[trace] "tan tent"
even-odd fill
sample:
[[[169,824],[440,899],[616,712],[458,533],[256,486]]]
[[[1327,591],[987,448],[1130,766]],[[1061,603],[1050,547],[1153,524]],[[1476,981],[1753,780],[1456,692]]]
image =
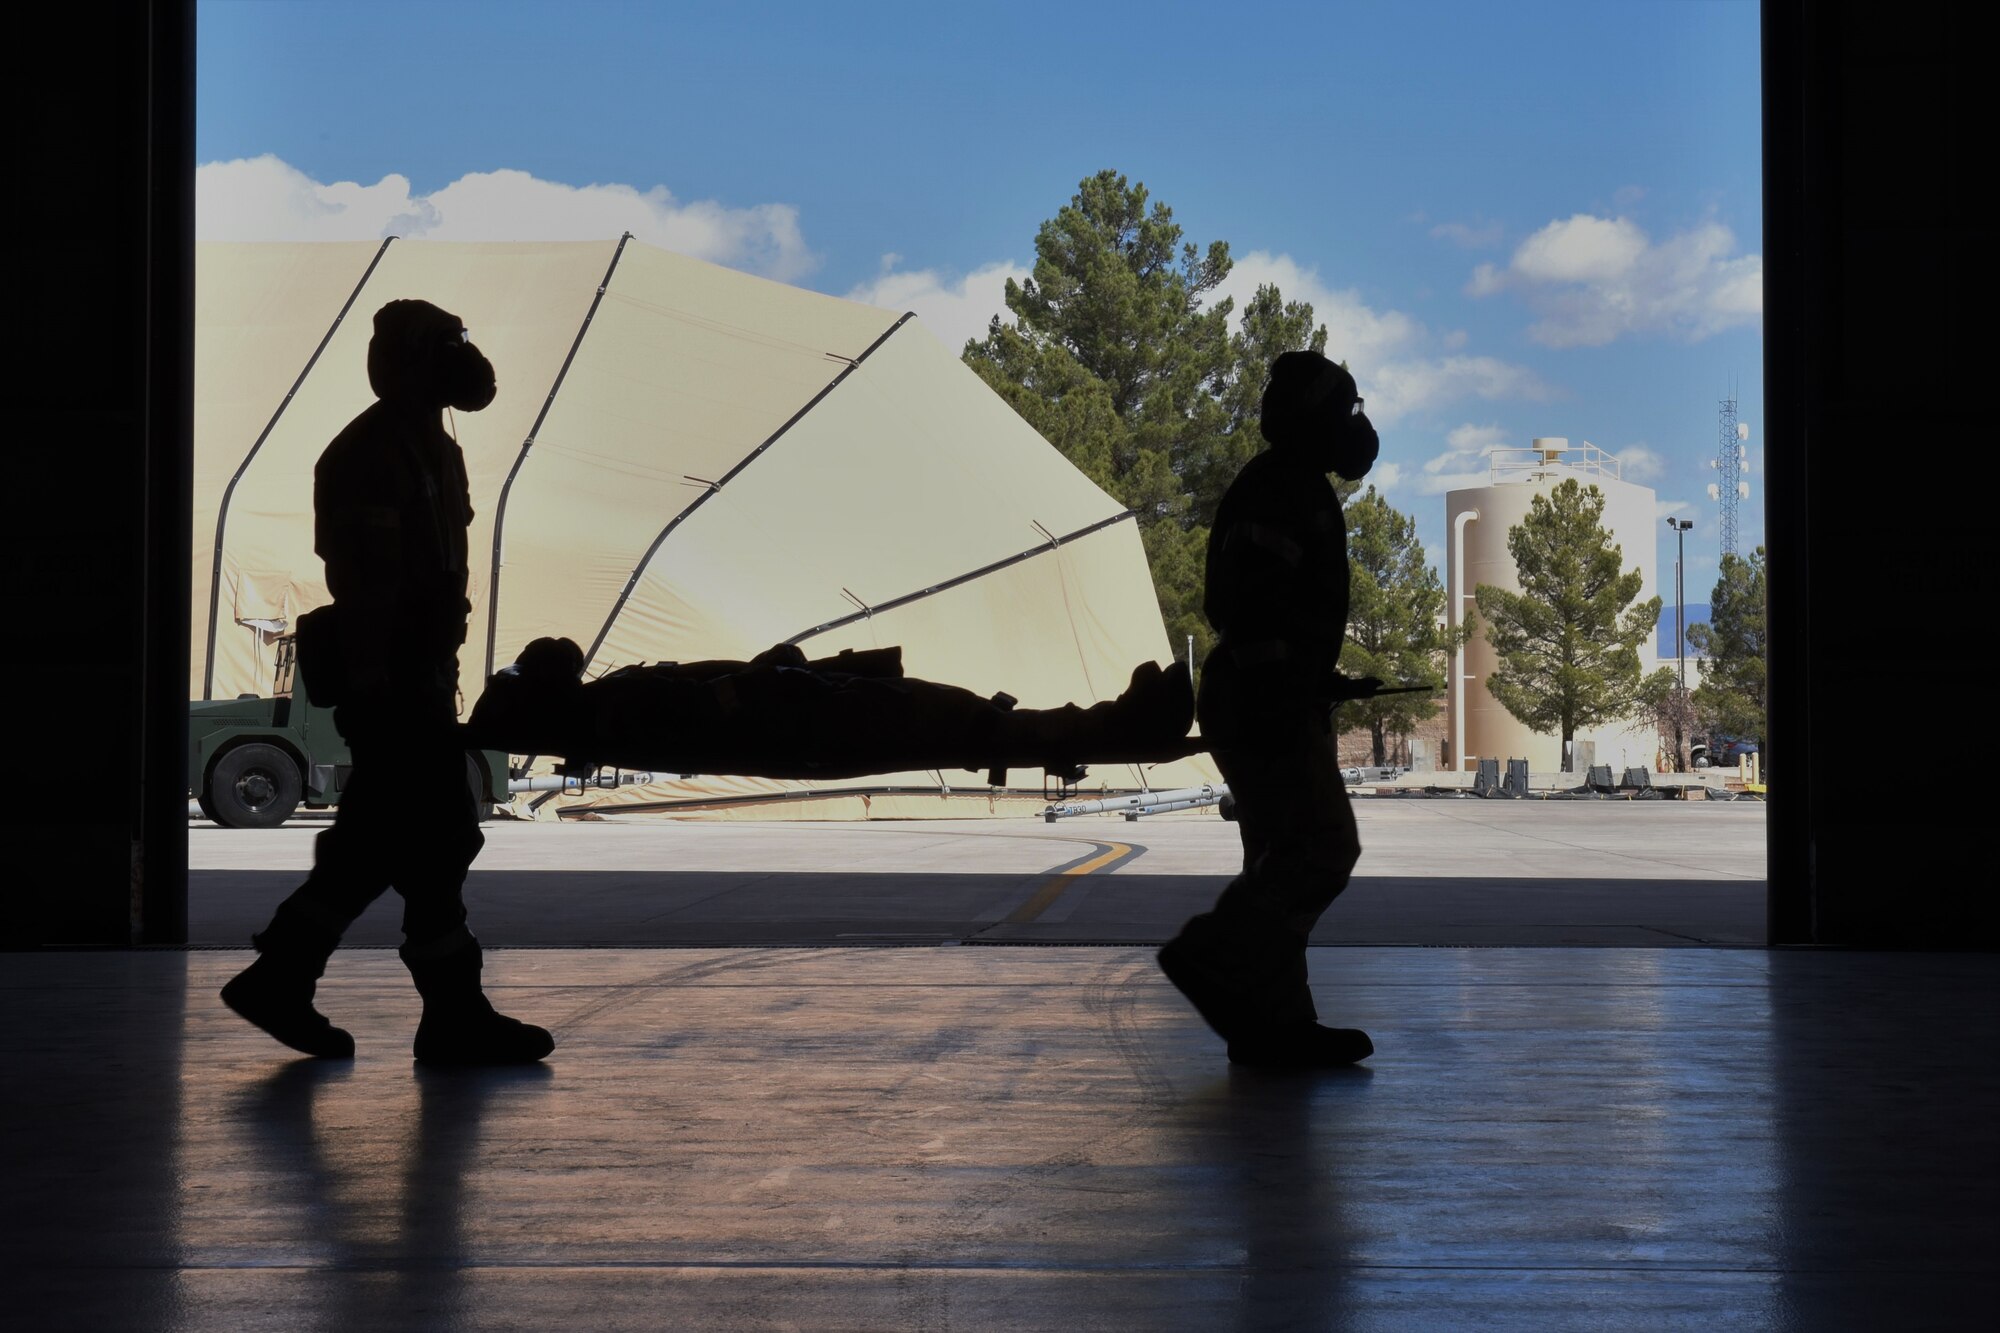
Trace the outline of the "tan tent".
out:
[[[371,399],[364,368],[373,312],[391,298],[422,297],[461,316],[499,371],[500,396],[486,412],[456,418],[474,498],[472,627],[460,662],[468,690],[535,636],[568,635],[589,650],[592,674],[626,663],[748,656],[786,640],[817,656],[851,646],[903,644],[908,671],[1043,707],[1115,696],[1138,661],[1171,659],[1133,517],[1062,458],[913,318],[752,277],[631,241],[600,243],[206,244],[198,247],[193,699],[270,691],[273,636],[327,596],[311,541],[311,472],[321,448]],[[946,770],[826,785],[713,776],[542,802],[542,815],[577,803],[825,817],[973,813],[1006,807],[977,774]],[[1202,758],[1153,768],[1093,771],[1086,788],[1176,787],[1215,780]]]

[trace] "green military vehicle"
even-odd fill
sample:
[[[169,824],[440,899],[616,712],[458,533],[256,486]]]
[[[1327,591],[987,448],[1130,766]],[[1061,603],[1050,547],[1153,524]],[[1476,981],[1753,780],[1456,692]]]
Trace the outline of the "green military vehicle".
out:
[[[283,824],[301,805],[314,811],[336,805],[352,765],[350,751],[335,728],[333,710],[312,703],[309,686],[297,666],[295,637],[289,635],[279,638],[273,697],[243,696],[233,700],[200,701],[190,704],[189,790],[208,819],[230,828],[270,828]],[[509,756],[501,751],[466,751],[466,781],[483,812],[508,795],[510,788]]]

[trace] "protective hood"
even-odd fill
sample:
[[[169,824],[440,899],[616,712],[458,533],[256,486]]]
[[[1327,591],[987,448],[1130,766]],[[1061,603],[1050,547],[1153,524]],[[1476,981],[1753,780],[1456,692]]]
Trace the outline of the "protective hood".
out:
[[[497,390],[494,369],[485,356],[469,342],[461,319],[426,301],[407,299],[389,302],[377,311],[366,361],[371,388],[383,401],[427,409],[449,407],[462,411],[479,411],[491,403]]]
[[[1358,480],[1369,471],[1379,452],[1379,438],[1364,413],[1356,411],[1360,400],[1355,382],[1347,369],[1314,351],[1295,351],[1282,354],[1273,362],[1271,376],[1260,405],[1260,432],[1275,448],[1307,454],[1318,471],[1336,473],[1347,480]]]

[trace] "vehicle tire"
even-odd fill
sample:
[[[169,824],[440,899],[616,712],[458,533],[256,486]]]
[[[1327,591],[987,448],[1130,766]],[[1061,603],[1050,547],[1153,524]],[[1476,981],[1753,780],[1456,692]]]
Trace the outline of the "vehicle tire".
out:
[[[235,828],[272,828],[283,824],[295,811],[303,795],[303,778],[292,756],[272,744],[248,743],[225,752],[211,767],[201,804],[221,826]]]
[[[483,764],[473,751],[467,751],[465,757],[468,788],[474,802],[478,820],[483,823],[491,820],[493,805],[485,795],[487,788]]]

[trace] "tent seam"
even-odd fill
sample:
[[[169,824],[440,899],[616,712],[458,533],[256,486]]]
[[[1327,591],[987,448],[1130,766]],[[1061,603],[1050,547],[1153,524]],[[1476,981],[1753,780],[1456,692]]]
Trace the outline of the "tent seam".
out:
[[[500,583],[504,527],[511,488],[539,434],[609,287],[624,250],[634,235],[628,231],[622,234],[611,260],[565,358],[537,416],[520,447],[501,488],[496,504],[493,532],[490,571],[486,596],[488,626],[485,659],[485,674],[491,676],[495,667]]]
[[[779,440],[824,400],[894,334],[914,318],[914,312],[905,312],[856,357],[850,359],[832,354],[844,363],[839,373],[753,450],[703,491],[667,523],[635,566],[604,624],[585,654],[585,670],[590,666],[625,608],[643,573],[667,538],[677,527]]]
[[[216,634],[218,626],[220,584],[227,517],[236,487],[298,392],[365,287],[389,246],[398,237],[390,236],[384,238],[363,274],[295,380],[238,466],[224,490],[218,509],[212,566],[208,622],[204,647],[203,700],[212,698]]]
[[[861,611],[826,622],[786,639],[786,644],[796,644],[808,638],[861,621],[877,614],[898,608],[976,580],[1044,553],[1059,549],[1062,544],[1090,535],[1128,519],[1136,519],[1137,511],[1130,509],[1059,537],[1051,535],[1050,541],[920,589],[865,608]]]

